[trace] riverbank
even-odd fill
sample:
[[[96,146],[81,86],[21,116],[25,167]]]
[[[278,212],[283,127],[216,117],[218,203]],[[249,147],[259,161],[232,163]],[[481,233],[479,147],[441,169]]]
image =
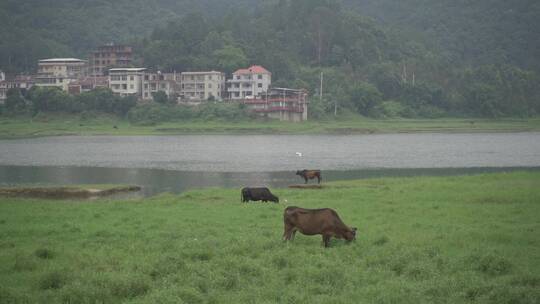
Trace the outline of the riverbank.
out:
[[[135,192],[140,191],[142,187],[130,185],[83,185],[79,186],[47,187],[0,187],[0,197],[23,198],[34,198],[57,199],[66,199],[75,198],[83,199],[103,197],[124,193]]]
[[[250,303],[254,302],[309,303],[337,302],[342,303],[471,303],[534,303],[540,301],[540,242],[538,238],[538,216],[540,212],[540,172],[515,172],[467,176],[370,179],[327,183],[323,189],[271,189],[280,199],[280,204],[260,203],[241,204],[238,189],[207,189],[187,192],[181,195],[166,194],[146,199],[122,200],[101,200],[75,204],[71,201],[0,198],[0,298],[4,302],[118,302],[141,303],[171,302],[178,303]],[[331,207],[337,211],[345,223],[358,228],[358,240],[348,245],[340,240],[333,240],[329,249],[322,248],[320,237],[297,234],[296,239],[288,244],[281,241],[283,231],[282,211],[288,204],[309,208]]]
[[[32,119],[28,117],[10,118],[0,117],[0,139],[8,139],[34,137],[68,135],[165,135],[188,134],[351,134],[437,132],[518,132],[540,131],[540,118],[528,119],[466,119],[452,118],[430,119],[370,119],[355,116],[338,120],[310,121],[299,123],[257,120],[249,120],[238,122],[212,121],[194,121],[166,123],[149,126],[132,125],[128,121],[105,115],[84,119],[77,115],[65,115],[45,114]]]

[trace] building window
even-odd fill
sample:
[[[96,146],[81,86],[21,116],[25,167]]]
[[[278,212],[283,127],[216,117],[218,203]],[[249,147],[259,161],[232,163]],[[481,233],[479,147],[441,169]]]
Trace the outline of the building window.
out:
[[[127,80],[127,76],[126,75],[122,75],[124,76],[121,76],[121,80],[126,81]]]
[[[132,84],[130,84],[130,89],[134,89],[134,85]]]
[[[240,75],[237,75],[236,78],[238,80],[241,78]]]
[[[262,74],[258,74],[258,79],[263,79]]]
[[[258,88],[262,88],[263,87],[262,83],[258,83]]]
[[[127,84],[122,84],[122,88],[123,90],[127,90]]]

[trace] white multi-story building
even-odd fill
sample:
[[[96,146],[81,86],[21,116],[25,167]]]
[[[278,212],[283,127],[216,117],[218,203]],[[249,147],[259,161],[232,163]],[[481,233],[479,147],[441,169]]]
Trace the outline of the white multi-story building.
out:
[[[139,98],[142,98],[143,84],[146,68],[114,68],[109,70],[108,80],[109,82],[109,88],[116,94],[123,96],[133,95]]]
[[[13,79],[7,80],[4,75],[3,79],[5,80],[0,80],[0,104],[3,104],[7,98],[7,91],[10,89],[29,90],[34,84],[34,79],[32,76],[22,75],[18,75]]]
[[[225,74],[217,71],[210,71],[206,72],[181,72],[180,82],[181,84],[180,95],[181,99],[186,101],[193,100],[210,100],[208,99],[221,100],[224,98],[225,84]]]
[[[176,79],[178,75],[175,73],[164,73],[159,72],[155,73],[145,73],[143,83],[142,95],[142,99],[147,100],[153,100],[153,95],[151,94],[161,91],[165,93],[169,98],[175,96],[178,87]]]
[[[250,99],[260,97],[266,93],[271,84],[271,73],[262,66],[255,65],[245,69],[240,69],[234,72],[232,79],[227,80],[227,85],[228,97],[233,100]]]
[[[37,86],[50,87],[58,87],[67,92],[69,83],[85,75],[86,71],[86,61],[84,60],[73,58],[52,58],[48,59],[39,60],[38,65],[38,72],[35,78],[36,84]]]

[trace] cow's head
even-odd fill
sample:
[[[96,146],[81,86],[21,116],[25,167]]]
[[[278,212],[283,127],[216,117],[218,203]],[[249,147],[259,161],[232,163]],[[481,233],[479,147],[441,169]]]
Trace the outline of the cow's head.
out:
[[[356,235],[357,229],[358,228],[354,227],[350,229],[351,230],[346,232],[345,238],[347,241],[351,241],[356,239]]]
[[[296,175],[302,175],[302,171],[298,170],[296,171]]]

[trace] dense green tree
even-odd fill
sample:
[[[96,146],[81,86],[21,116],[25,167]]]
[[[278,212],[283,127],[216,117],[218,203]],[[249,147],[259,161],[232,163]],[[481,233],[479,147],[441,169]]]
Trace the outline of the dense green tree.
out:
[[[224,48],[216,50],[213,54],[216,58],[218,67],[223,71],[227,73],[230,73],[239,68],[244,67],[249,63],[242,49],[230,46],[225,46]]]
[[[377,116],[376,110],[382,101],[382,95],[377,88],[373,85],[365,82],[361,82],[353,87],[350,94],[352,103],[358,112],[359,113],[366,116]]]
[[[14,88],[7,90],[6,96],[5,105],[4,103],[5,108],[8,113],[19,114],[24,113],[27,109],[27,105],[25,100],[20,90],[15,88]]]
[[[168,97],[166,93],[162,91],[158,91],[153,93],[152,94],[152,95],[154,102],[161,104],[165,104],[168,103],[169,100]]]
[[[66,111],[71,111],[71,103],[72,97],[63,91],[59,88],[55,87],[39,87],[35,86],[29,91],[28,96],[35,111],[51,112]]]

